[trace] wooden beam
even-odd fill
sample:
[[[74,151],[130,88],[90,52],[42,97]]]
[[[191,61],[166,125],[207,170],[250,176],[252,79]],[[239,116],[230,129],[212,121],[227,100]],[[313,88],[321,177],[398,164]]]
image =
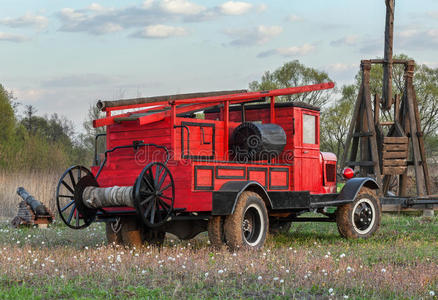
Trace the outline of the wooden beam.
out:
[[[408,155],[408,151],[399,151],[395,152],[383,152],[383,159],[393,159],[402,158],[407,159]]]
[[[407,151],[409,145],[407,144],[384,144],[383,149],[384,152],[399,151]]]
[[[386,14],[385,37],[384,57],[383,70],[383,82],[382,103],[383,109],[388,110],[391,108],[393,99],[392,92],[392,80],[393,58],[393,34],[394,20],[394,16],[395,0],[386,0]]]
[[[408,137],[385,137],[384,139],[384,143],[387,144],[408,144],[409,140]]]

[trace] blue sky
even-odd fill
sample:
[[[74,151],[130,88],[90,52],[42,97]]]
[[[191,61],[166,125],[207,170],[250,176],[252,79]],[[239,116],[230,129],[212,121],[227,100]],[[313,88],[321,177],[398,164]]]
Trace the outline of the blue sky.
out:
[[[383,56],[385,0],[347,0],[329,1],[325,0],[289,1],[215,1],[177,0],[117,1],[1,0],[0,21],[0,83],[13,92],[20,103],[34,105],[40,114],[50,114],[56,112],[73,120],[79,131],[90,105],[94,105],[97,99],[109,100],[122,98],[202,91],[246,88],[249,82],[260,78],[264,71],[273,70],[290,60],[298,59],[305,64],[328,72],[330,77],[339,85],[352,82],[362,59]],[[395,53],[405,53],[422,63],[438,68],[438,0],[396,0]]]

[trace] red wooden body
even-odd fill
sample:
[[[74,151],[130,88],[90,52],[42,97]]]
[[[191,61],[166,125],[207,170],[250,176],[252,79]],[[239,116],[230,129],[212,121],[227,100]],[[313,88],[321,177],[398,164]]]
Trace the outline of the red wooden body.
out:
[[[220,189],[226,182],[236,180],[240,181],[245,180],[258,181],[268,192],[277,191],[308,191],[313,194],[336,193],[336,157],[332,154],[320,152],[319,129],[319,109],[307,105],[293,104],[274,104],[274,95],[270,104],[256,105],[245,105],[244,120],[250,122],[273,123],[280,125],[286,133],[287,143],[282,154],[269,163],[265,161],[256,161],[249,163],[238,163],[229,160],[228,142],[232,132],[242,121],[241,105],[228,107],[231,101],[224,101],[222,108],[204,110],[204,120],[180,115],[190,110],[179,110],[173,105],[166,111],[139,117],[135,120],[129,121],[115,122],[116,116],[111,116],[110,111],[107,118],[95,121],[95,126],[107,125],[107,150],[117,146],[131,145],[134,140],[166,146],[170,152],[169,168],[175,182],[175,208],[184,208],[187,212],[203,211],[207,212],[212,210],[212,192]],[[165,152],[150,146],[136,150],[132,148],[117,150],[108,154],[108,160],[98,179],[99,185],[103,187],[117,186],[132,186],[143,168],[149,163],[155,161],[165,161]],[[235,103],[245,98],[227,96]],[[99,167],[93,166],[92,170],[95,175]],[[220,99],[214,98],[214,104],[220,103]]]

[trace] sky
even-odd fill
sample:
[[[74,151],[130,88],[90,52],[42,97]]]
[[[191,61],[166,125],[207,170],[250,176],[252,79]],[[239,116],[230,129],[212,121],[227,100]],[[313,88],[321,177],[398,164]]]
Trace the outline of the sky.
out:
[[[105,100],[206,91],[244,89],[251,81],[260,79],[265,70],[274,70],[290,60],[297,60],[306,65],[326,72],[339,85],[352,83],[362,59],[382,57],[385,15],[385,0],[326,0],[222,1],[176,0],[117,1],[11,0],[0,0],[0,83],[13,94],[21,105],[34,105],[39,115],[57,113],[72,120],[79,132],[90,106],[100,99]],[[421,64],[438,67],[438,0],[396,0],[394,53],[405,53]]]

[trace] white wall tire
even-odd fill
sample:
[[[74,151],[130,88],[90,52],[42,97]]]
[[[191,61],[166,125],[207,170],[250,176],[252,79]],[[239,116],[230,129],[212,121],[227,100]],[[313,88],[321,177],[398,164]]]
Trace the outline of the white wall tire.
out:
[[[269,221],[265,204],[262,198],[256,193],[248,191],[244,191],[240,196],[238,200],[233,214],[226,217],[224,225],[225,240],[231,250],[235,250],[241,248],[258,249],[262,247],[265,241],[269,226]]]
[[[368,238],[374,234],[378,229],[380,225],[381,215],[381,211],[380,202],[376,195],[375,191],[365,187],[362,187],[355,199],[352,203],[346,204],[339,207],[336,212],[336,220],[339,233],[346,238]]]

